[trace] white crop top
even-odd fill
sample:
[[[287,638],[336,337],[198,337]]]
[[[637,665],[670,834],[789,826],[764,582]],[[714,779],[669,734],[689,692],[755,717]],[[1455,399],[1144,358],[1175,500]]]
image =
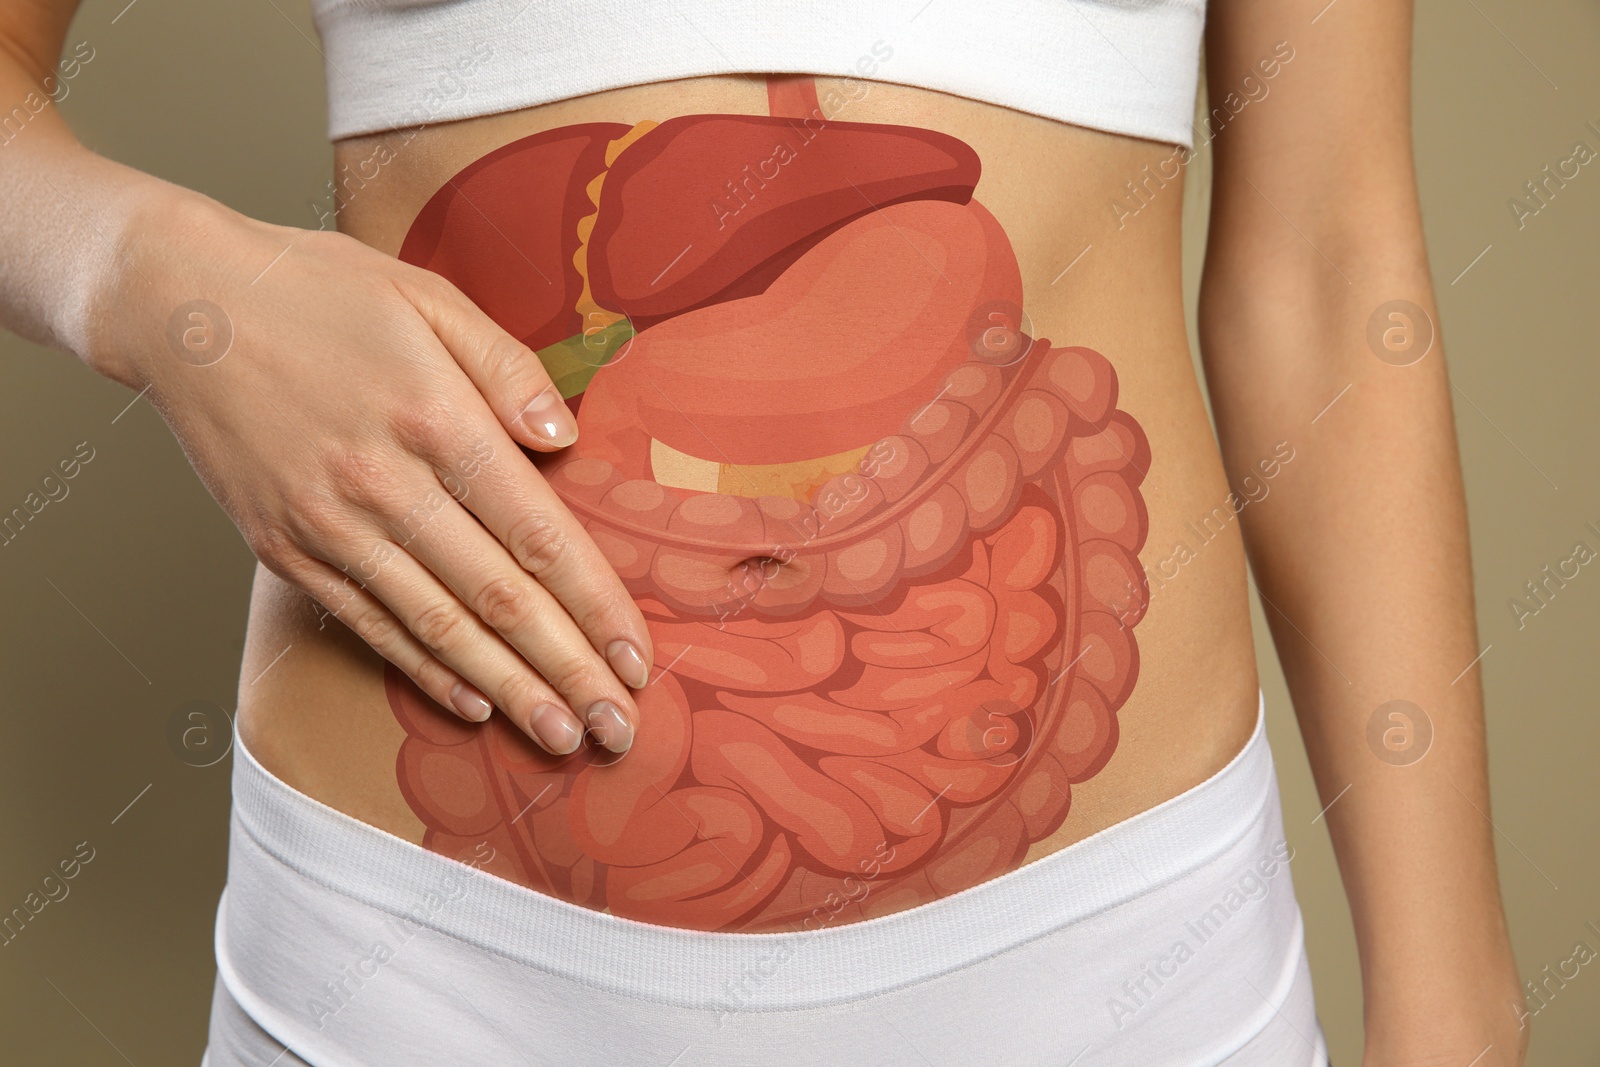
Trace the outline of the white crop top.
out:
[[[1205,0],[720,0],[312,0],[313,14],[325,46],[332,139],[520,109],[610,89],[695,76],[759,72],[800,73],[881,81],[941,91],[1087,127],[1190,146]]]

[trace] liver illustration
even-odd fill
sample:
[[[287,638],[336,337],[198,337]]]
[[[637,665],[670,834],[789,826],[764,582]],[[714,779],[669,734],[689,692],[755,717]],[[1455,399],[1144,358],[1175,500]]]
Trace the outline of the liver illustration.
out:
[[[564,759],[547,755],[498,715],[480,728],[445,713],[390,667],[387,697],[406,733],[396,774],[432,850],[456,857],[493,844],[492,872],[579,904],[648,922],[710,930],[778,931],[869,918],[953,894],[1012,869],[1068,816],[1072,788],[1105,766],[1139,668],[1133,614],[1122,602],[1149,525],[1139,488],[1150,454],[1140,426],[1117,406],[1117,375],[1103,355],[1027,336],[1020,274],[1003,228],[975,198],[979,159],[962,141],[927,129],[762,116],[691,115],[656,124],[568,126],[510,144],[462,170],[422,210],[401,256],[447,276],[527,344],[541,350],[603,330],[624,338],[571,396],[582,432],[575,448],[536,462],[641,603],[656,643],[654,681],[637,695],[642,719],[634,746],[621,760],[591,745]]]

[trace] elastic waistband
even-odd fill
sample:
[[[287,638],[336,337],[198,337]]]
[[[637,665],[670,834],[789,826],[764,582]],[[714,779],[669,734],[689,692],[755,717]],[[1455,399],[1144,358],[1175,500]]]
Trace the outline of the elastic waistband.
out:
[[[774,72],[806,73],[843,78],[853,98],[857,79],[869,78],[945,92],[1061,121],[1191,146],[1205,0],[1005,0],[906,7],[838,0],[773,3],[756,0],[556,0],[312,0],[326,64],[331,139],[515,110],[618,88],[698,76]]]
[[[1274,795],[1274,769],[1264,727],[1264,702],[1258,700],[1257,723],[1246,746],[1218,773],[1174,798],[989,882],[906,911],[837,927],[789,933],[721,933],[662,927],[601,913],[542,894],[431,852],[328,807],[295,790],[263,768],[236,737],[233,788],[235,824],[268,854],[317,885],[512,961],[617,994],[681,1007],[708,1008],[721,1003],[727,982],[758,969],[764,978],[746,1010],[793,1010],[859,999],[934,978],[1077,923],[1180,878],[1224,853],[1255,828]],[[768,976],[773,957],[786,961]]]

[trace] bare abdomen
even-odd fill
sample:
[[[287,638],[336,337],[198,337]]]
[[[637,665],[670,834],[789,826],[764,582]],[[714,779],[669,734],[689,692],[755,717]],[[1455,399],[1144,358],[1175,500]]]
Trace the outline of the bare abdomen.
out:
[[[1005,230],[973,196],[979,161],[954,137],[889,125],[780,123],[752,116],[690,116],[659,128],[578,126],[537,135],[465,170],[423,210],[401,255],[447,275],[543,356],[579,415],[579,445],[539,465],[642,604],[655,641],[656,662],[634,747],[620,760],[590,745],[565,759],[544,754],[499,716],[477,728],[444,713],[390,668],[388,702],[407,734],[398,762],[399,786],[436,852],[478,859],[489,842],[494,873],[590,907],[669,926],[750,931],[813,928],[908,908],[1003,874],[1066,820],[1073,786],[1102,769],[1117,743],[1116,714],[1137,681],[1138,557],[1149,525],[1139,488],[1150,460],[1144,432],[1117,404],[1117,375],[1103,355],[1031,337],[1016,263]],[[524,261],[557,291],[519,294],[507,276],[532,276],[466,221],[476,212],[498,233],[549,234]],[[715,201],[722,172],[774,140],[792,151],[734,200]]]

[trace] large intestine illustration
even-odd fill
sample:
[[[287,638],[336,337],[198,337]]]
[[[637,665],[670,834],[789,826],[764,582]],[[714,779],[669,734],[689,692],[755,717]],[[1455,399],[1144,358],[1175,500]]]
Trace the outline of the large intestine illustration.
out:
[[[1124,601],[1149,524],[1139,487],[1150,457],[1141,427],[1117,406],[1117,375],[1100,353],[1028,336],[1020,272],[1003,228],[974,197],[980,160],[962,140],[932,130],[824,119],[808,79],[772,78],[770,116],[695,114],[656,123],[571,125],[515,141],[466,167],[430,200],[411,227],[400,257],[445,275],[541,357],[579,419],[579,444],[536,462],[642,605],[655,642],[655,665],[632,750],[620,758],[589,744],[568,758],[548,756],[498,714],[481,727],[444,713],[392,667],[386,673],[387,698],[405,732],[396,774],[432,850],[461,858],[491,843],[494,874],[589,907],[656,924],[733,932],[807,929],[889,913],[952,894],[1008,871],[1067,818],[1073,787],[1105,766],[1138,671],[1137,608]]]

